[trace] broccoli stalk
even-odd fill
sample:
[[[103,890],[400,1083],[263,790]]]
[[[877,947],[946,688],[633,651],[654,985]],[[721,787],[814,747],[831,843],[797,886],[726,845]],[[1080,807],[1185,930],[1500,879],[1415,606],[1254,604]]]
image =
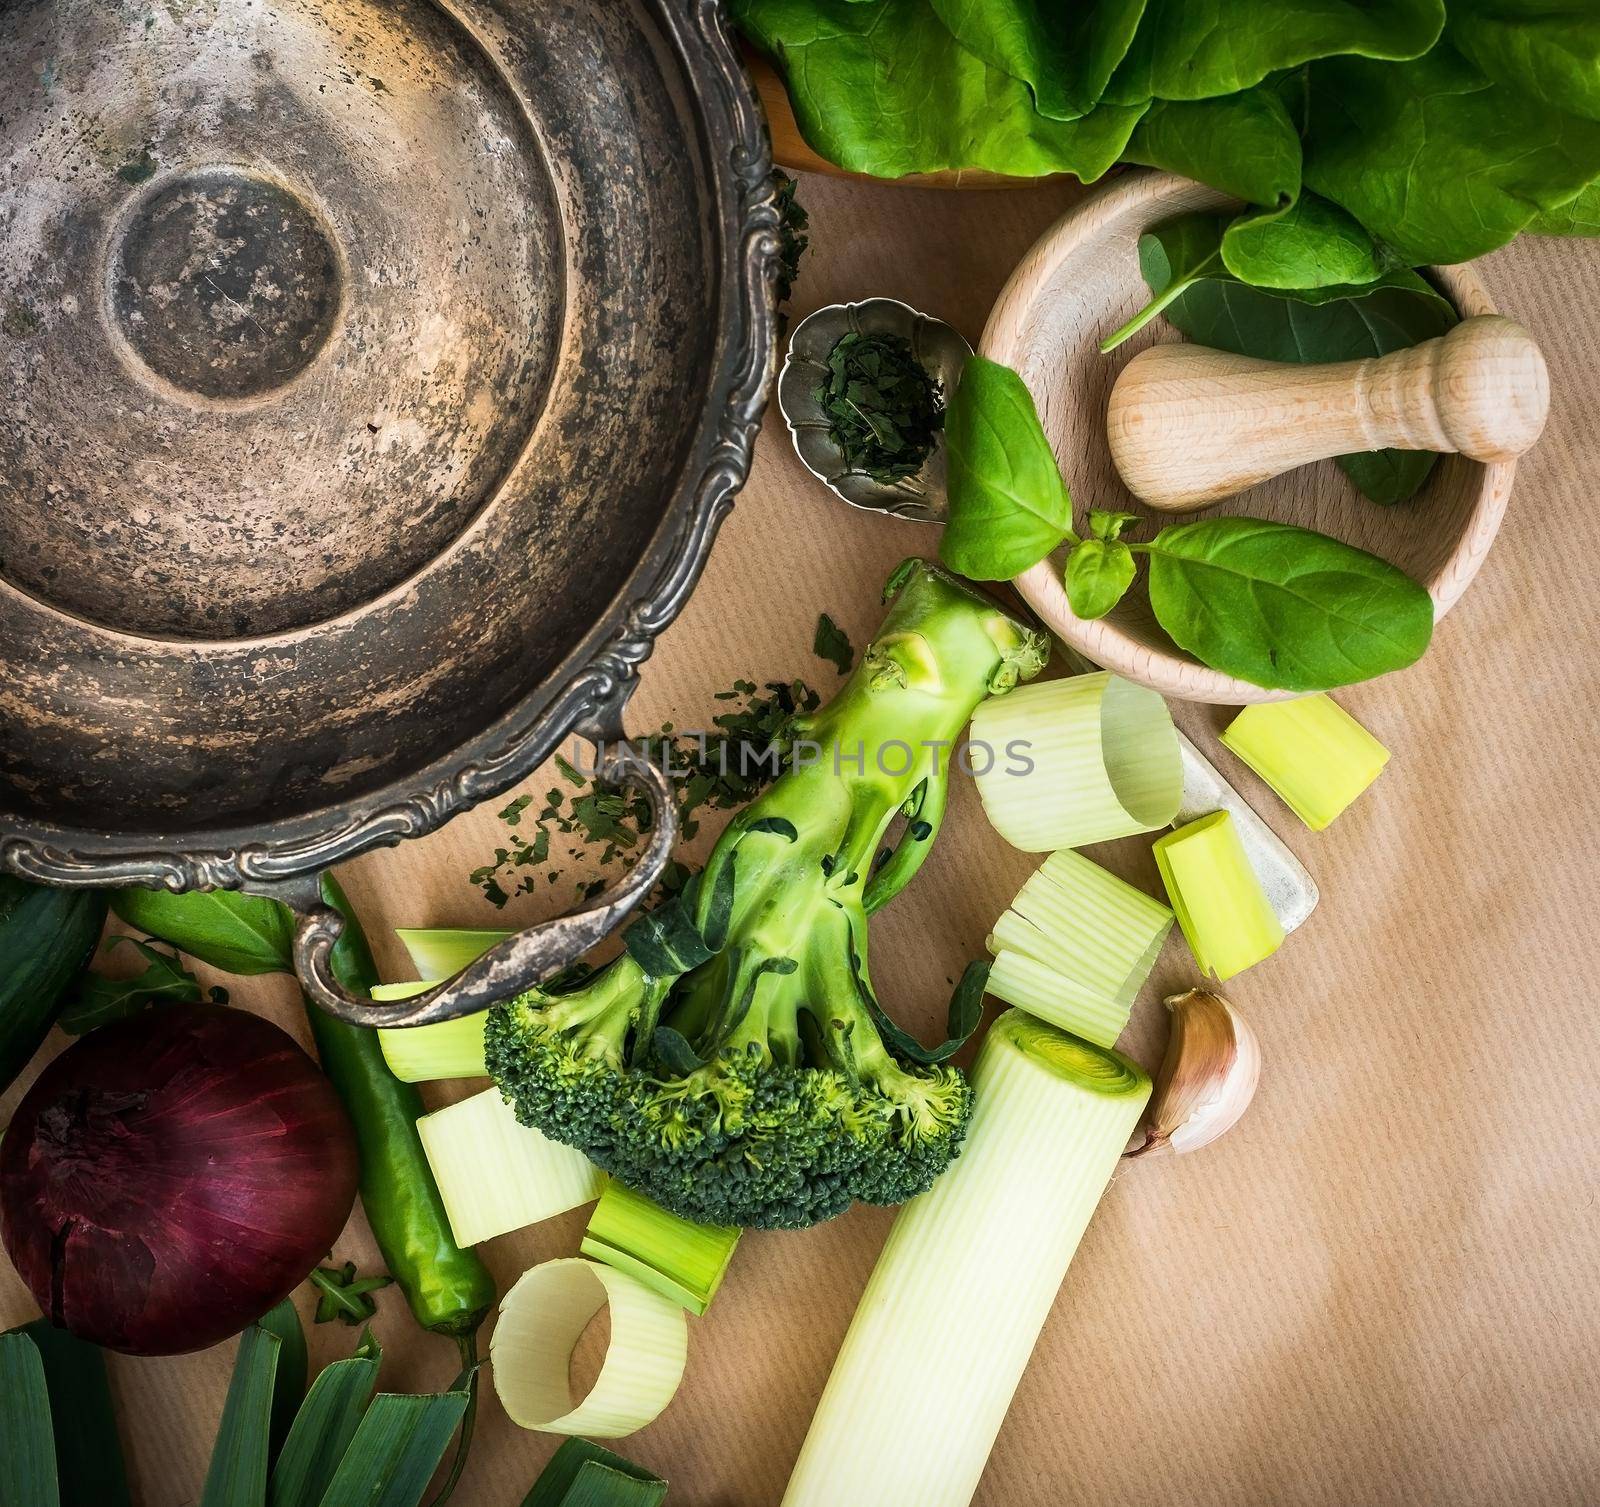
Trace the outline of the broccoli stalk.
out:
[[[891,1205],[923,1191],[957,1153],[970,1112],[969,1086],[944,1060],[959,1041],[928,1052],[894,1026],[877,1003],[867,964],[867,917],[900,890],[924,860],[942,815],[954,748],[977,703],[1042,669],[1048,644],[987,599],[925,561],[912,560],[895,572],[885,594],[895,602],[858,668],[831,703],[792,719],[784,740],[785,772],[729,825],[684,899],[631,926],[623,954],[565,994],[538,989],[494,1009],[485,1028],[487,1064],[522,1121],[581,1149],[624,1182],[684,1217],[714,1224],[796,1228],[831,1217],[856,1200]],[[892,822],[908,819],[901,843],[874,874],[874,863]]]

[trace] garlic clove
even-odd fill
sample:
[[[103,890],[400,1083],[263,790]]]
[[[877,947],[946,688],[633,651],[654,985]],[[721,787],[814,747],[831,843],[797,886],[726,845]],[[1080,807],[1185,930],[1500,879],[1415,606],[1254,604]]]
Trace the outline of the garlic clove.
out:
[[[1137,1156],[1167,1149],[1181,1153],[1196,1150],[1219,1138],[1236,1124],[1250,1104],[1259,1082],[1262,1058],[1258,1038],[1234,1006],[1220,996],[1200,989],[1167,998],[1171,1024],[1165,1055],[1155,1083],[1147,1119],[1145,1143],[1126,1155]]]

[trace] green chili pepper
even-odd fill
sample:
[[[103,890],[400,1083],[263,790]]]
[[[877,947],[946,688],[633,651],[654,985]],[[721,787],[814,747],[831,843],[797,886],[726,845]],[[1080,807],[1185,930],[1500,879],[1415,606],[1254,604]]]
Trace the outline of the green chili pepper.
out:
[[[361,1170],[360,1189],[363,1206],[388,1270],[405,1294],[417,1321],[424,1328],[455,1337],[475,1332],[496,1298],[494,1283],[478,1255],[455,1244],[441,1199],[416,1130],[416,1121],[425,1111],[417,1087],[398,1081],[386,1066],[375,1031],[342,1022],[307,1001],[307,1012],[323,1068],[346,1104],[355,1125]],[[332,954],[332,970],[349,993],[365,998],[379,980],[368,943],[350,903],[334,879],[323,878],[324,899],[344,916],[346,927]]]

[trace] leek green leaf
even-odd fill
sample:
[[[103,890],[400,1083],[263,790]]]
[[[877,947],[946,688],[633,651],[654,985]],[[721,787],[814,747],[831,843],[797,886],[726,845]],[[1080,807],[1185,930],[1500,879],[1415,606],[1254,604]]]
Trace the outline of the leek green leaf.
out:
[[[646,1470],[588,1440],[574,1437],[562,1443],[522,1503],[522,1507],[660,1507],[667,1494],[667,1484]]]
[[[30,1339],[41,1355],[49,1397],[60,1495],[65,1507],[128,1507],[130,1497],[102,1348],[39,1319],[17,1331]],[[0,1456],[6,1451],[0,1442]]]
[[[24,1332],[14,1331],[0,1336],[0,1502],[27,1507],[59,1507],[60,1499],[52,1424],[52,1413],[43,1360],[33,1341]]]
[[[266,1498],[274,1407],[274,1380],[283,1343],[278,1334],[254,1324],[242,1333],[217,1435],[202,1494],[200,1507],[259,1507]]]
[[[271,1474],[268,1507],[318,1507],[351,1441],[376,1386],[382,1348],[368,1330],[363,1335],[353,1357],[329,1364],[318,1374],[299,1411]]]
[[[132,888],[113,892],[112,906],[118,916],[135,928],[170,943],[188,955],[228,973],[242,976],[292,971],[293,920],[286,908],[274,900],[227,891],[188,891],[178,895],[162,890]]]
[[[321,1507],[418,1507],[468,1406],[467,1390],[454,1390],[445,1393],[425,1395],[379,1394],[367,1408],[322,1500]]]
[[[276,1336],[280,1342],[273,1382],[269,1453],[269,1463],[276,1460],[306,1394],[308,1361],[304,1332],[292,1302],[284,1299],[258,1321],[259,1326]]]
[[[970,579],[987,580],[1010,578],[1043,559],[1071,533],[1071,499],[1028,388],[1016,371],[979,355],[967,362],[946,414],[950,518],[939,547],[945,564]]]

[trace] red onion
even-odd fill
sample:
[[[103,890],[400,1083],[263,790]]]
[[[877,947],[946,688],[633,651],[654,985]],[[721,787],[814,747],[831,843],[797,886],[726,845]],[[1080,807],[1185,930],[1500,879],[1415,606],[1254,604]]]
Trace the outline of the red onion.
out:
[[[0,1239],[38,1303],[54,1323],[89,1341],[136,1355],[174,1354],[210,1346],[245,1328],[293,1290],[332,1246],[349,1216],[358,1180],[352,1125],[332,1086],[293,1039],[269,1021],[236,1009],[195,1002],[172,1005],[93,1031],[53,1060],[26,1095],[0,1145]]]

